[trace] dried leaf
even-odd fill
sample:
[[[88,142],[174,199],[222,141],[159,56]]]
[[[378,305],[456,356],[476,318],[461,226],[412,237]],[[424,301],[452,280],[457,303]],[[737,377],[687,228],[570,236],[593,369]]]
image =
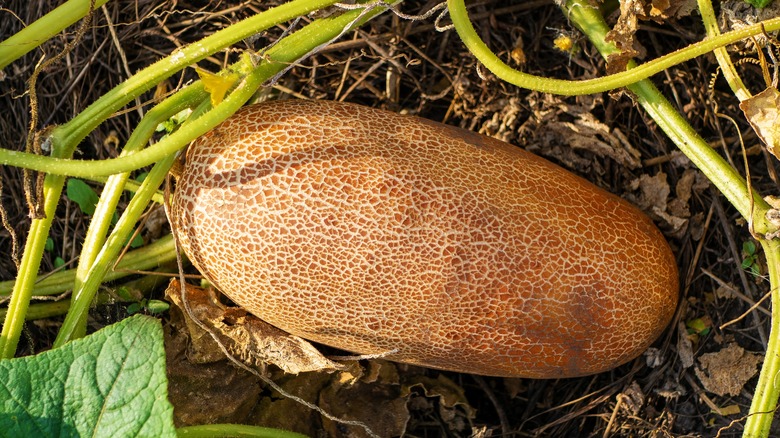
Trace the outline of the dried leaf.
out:
[[[687,200],[683,201],[675,199],[669,200],[671,189],[667,182],[665,173],[660,172],[654,176],[641,175],[639,179],[632,181],[630,188],[634,190],[640,190],[639,196],[629,196],[628,198],[643,210],[651,215],[654,219],[659,219],[668,225],[662,229],[672,236],[679,237],[685,232],[690,214],[687,210]],[[677,187],[684,196],[690,196],[685,187],[689,182],[683,181],[683,187]],[[691,181],[691,187],[696,187],[695,181]]]
[[[221,307],[205,289],[186,284],[187,299],[195,317],[213,331],[227,350],[243,361],[250,364],[273,364],[288,373],[295,374],[308,371],[331,371],[344,368],[343,366],[327,359],[313,346],[306,340],[289,334],[253,316],[242,309]],[[205,333],[193,322],[185,317],[194,345],[200,345],[201,353],[212,357],[216,347],[209,347],[210,335]],[[167,298],[178,307],[182,308],[179,281],[173,278],[166,292]]]
[[[608,65],[607,72],[610,74],[625,71],[627,62],[641,53],[634,47],[635,43],[634,36],[638,27],[638,18],[644,16],[646,6],[644,0],[626,0],[620,2],[620,15],[613,29],[607,33],[605,40],[614,44],[621,52],[614,54],[608,56]]]
[[[326,411],[338,418],[363,422],[376,434],[380,436],[403,436],[409,419],[409,414],[406,398],[400,396],[399,378],[396,367],[388,362],[378,360],[369,362],[370,369],[361,379],[353,381],[347,377],[339,379],[335,378],[320,392],[318,404]],[[328,436],[345,436],[338,432],[343,426],[323,418],[323,426]],[[361,430],[355,427],[348,436],[353,437],[368,436]],[[346,381],[350,383],[340,383]]]
[[[576,150],[586,150],[600,157],[609,157],[627,168],[634,169],[641,167],[640,154],[630,143],[621,141],[620,134],[613,134],[607,125],[599,121],[590,113],[584,113],[574,122],[559,122],[548,125],[549,129],[558,130],[560,136],[567,139],[569,146]]]
[[[776,157],[780,157],[780,113],[778,109],[780,105],[780,92],[773,87],[769,87],[760,93],[740,103],[740,106],[749,122],[759,137],[766,145],[769,151]]]
[[[174,407],[174,421],[177,427],[205,424],[232,423],[245,423],[260,399],[262,388],[258,377],[230,364],[222,355],[221,360],[204,363],[195,363],[188,351],[190,340],[181,313],[171,312],[172,320],[165,333],[166,365],[169,384],[168,388],[169,398]]]
[[[639,179],[632,181],[631,188],[634,190],[640,189],[640,193],[638,197],[633,199],[634,201],[641,209],[646,211],[653,210],[665,211],[667,207],[667,202],[671,189],[666,179],[666,174],[662,171],[653,176],[645,174],[641,175]]]
[[[604,173],[598,169],[596,160],[584,159],[573,152],[585,150],[599,157],[607,157],[630,169],[641,168],[641,153],[631,144],[620,130],[611,128],[592,115],[593,101],[586,101],[582,104],[571,104],[561,101],[542,102],[545,107],[542,111],[537,111],[537,116],[523,126],[523,130],[531,137],[522,140],[528,145],[528,149],[549,157],[553,157],[567,167],[589,173],[591,168],[596,167],[596,173]]]
[[[686,369],[694,365],[694,357],[692,341],[688,335],[684,322],[679,322],[677,331],[678,333],[677,352],[680,359],[682,368]]]
[[[640,411],[646,400],[646,396],[639,385],[636,381],[632,381],[628,387],[617,396],[622,401],[621,408],[626,411],[629,415],[636,416]]]
[[[704,354],[699,359],[700,366],[695,369],[696,374],[707,391],[722,396],[730,395],[735,396],[739,394],[745,383],[757,373],[757,366],[763,359],[761,355],[748,352],[734,342],[717,352]]]
[[[420,375],[410,379],[409,384],[403,387],[401,392],[402,396],[407,397],[410,395],[413,388],[418,387],[424,391],[425,396],[429,398],[438,397],[439,401],[439,413],[441,417],[448,425],[452,430],[466,430],[470,421],[476,415],[476,411],[468,402],[466,398],[464,389],[440,373],[436,379],[429,377]]]

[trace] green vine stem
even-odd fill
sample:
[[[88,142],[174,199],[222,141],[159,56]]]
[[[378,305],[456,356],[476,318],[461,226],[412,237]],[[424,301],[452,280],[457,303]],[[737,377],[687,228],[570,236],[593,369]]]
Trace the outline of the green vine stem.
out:
[[[108,117],[128,102],[185,67],[248,36],[274,25],[294,18],[330,4],[336,0],[295,0],[242,21],[181,49],[141,71],[107,93],[65,125],[54,128],[50,137],[53,158],[69,158],[80,141]],[[65,178],[60,175],[48,173],[44,181],[44,219],[33,219],[23,254],[17,279],[0,336],[0,358],[9,358],[14,356],[41,260],[45,243],[62,190]],[[0,155],[11,151],[0,149]],[[101,166],[93,166],[91,174]],[[32,157],[34,161],[45,157]]]
[[[780,242],[773,240],[759,239],[767,259],[768,273],[772,296],[772,306],[771,327],[765,356],[753,396],[749,413],[743,432],[743,437],[755,438],[762,437],[769,437],[772,421],[774,417],[780,395],[780,388],[777,383],[778,376],[780,376],[780,295],[777,291],[780,284]]]
[[[757,192],[749,190],[745,179],[705,142],[646,77],[671,65],[720,47],[725,43],[763,32],[760,22],[749,31],[745,29],[718,36],[709,24],[710,37],[704,41],[638,67],[633,63],[629,63],[630,70],[598,80],[580,81],[561,81],[536,77],[512,70],[490,51],[477,35],[468,19],[462,0],[448,0],[452,20],[464,43],[484,65],[499,77],[522,87],[564,95],[584,94],[603,91],[615,87],[625,86],[637,96],[637,100],[658,125],[678,147],[711,181],[750,224],[752,233],[762,238],[778,229],[765,218],[770,207]],[[780,371],[780,294],[773,293],[771,333],[764,362],[745,427],[744,437],[763,437],[768,436],[780,389],[775,383]],[[604,57],[618,50],[604,40],[609,29],[599,11],[584,0],[568,0],[563,7],[565,15],[584,32]],[[774,292],[780,284],[780,242],[761,238],[760,242],[765,252],[769,269],[770,288]],[[744,96],[747,92],[735,72],[728,80],[739,96]],[[762,23],[767,30],[777,28],[777,18]],[[720,56],[727,67],[730,63],[724,49]]]
[[[19,274],[16,280],[9,304],[9,310],[4,321],[3,328],[0,334],[0,358],[8,358],[13,357],[25,318],[36,279],[38,271],[54,213],[61,193],[65,177],[53,175],[47,175],[44,182],[44,211],[48,218],[33,220],[28,235],[19,269]]]
[[[741,101],[751,98],[751,94],[743,83],[734,66],[725,47],[719,47],[713,51],[724,77],[735,95]],[[705,28],[708,38],[713,38],[719,36],[720,32],[712,5],[711,0],[698,0],[698,6]]]
[[[648,62],[633,69],[595,79],[575,81],[554,79],[536,76],[514,70],[489,50],[479,37],[468,18],[464,0],[447,0],[450,15],[456,30],[465,45],[485,67],[503,80],[523,88],[560,95],[580,95],[597,93],[623,87],[646,78],[682,62],[707,53],[715,49],[751,36],[762,34],[764,30],[769,31],[780,29],[780,17],[778,17],[693,44],[685,48]]]
[[[143,92],[182,68],[230,44],[273,25],[332,3],[334,0],[296,0],[252,17],[180,50],[168,57],[143,70],[105,95],[69,122],[55,129],[50,137],[53,157],[64,158],[71,155],[77,143],[114,111]],[[36,278],[45,242],[65,178],[49,172],[44,183],[44,209],[46,218],[33,221],[16,283],[0,338],[0,357],[12,357],[15,351]],[[247,84],[249,88],[257,89],[261,83],[320,44],[330,41],[316,38],[318,34],[333,38],[341,33],[346,25],[359,25],[384,10],[377,8],[372,12],[361,15],[362,10],[354,10],[337,17],[318,20],[322,25],[313,30],[309,26],[284,39],[292,43],[285,45],[277,44],[265,54],[267,62],[263,62],[255,71],[253,85]],[[155,161],[163,160],[198,136],[203,134],[237,110],[251,96],[246,96],[242,102],[237,102],[234,93],[210,112],[160,142],[157,146],[166,144],[173,147]],[[61,343],[75,335],[75,321],[68,325],[68,333],[58,338]],[[103,166],[94,166],[88,173],[94,176]],[[89,307],[79,304],[79,315]],[[33,161],[47,157],[32,157]],[[94,282],[90,282],[90,287],[98,287]],[[128,157],[142,154],[146,149]],[[82,297],[89,297],[91,293],[84,293]],[[141,165],[122,170],[133,170]],[[250,28],[250,24],[260,27]],[[286,48],[284,53],[279,47]]]
[[[182,438],[216,438],[223,437],[246,438],[305,438],[305,436],[298,433],[256,426],[252,426],[233,424],[217,424],[215,425],[208,425],[188,426],[177,429],[177,437]]]
[[[701,139],[698,135],[648,79],[628,86],[629,90],[635,93],[640,104],[678,147],[718,188],[729,201],[752,226],[752,232],[757,235],[766,255],[769,274],[770,290],[776,291],[780,282],[780,242],[762,238],[777,229],[767,221],[766,214],[771,208],[756,191],[748,192],[746,181]],[[771,327],[766,353],[743,433],[745,437],[768,437],[780,393],[780,388],[775,382],[780,372],[780,295],[773,291]],[[616,49],[603,42],[609,29],[600,14],[578,0],[568,0],[566,10],[574,23],[578,25],[604,56]],[[735,81],[731,81],[732,86],[739,86]]]
[[[66,314],[71,304],[71,300],[67,299],[47,302],[31,304],[26,315],[26,320],[29,321],[39,319],[44,319],[59,316]],[[96,299],[96,305],[101,305],[111,302],[112,298],[108,293],[100,293]],[[0,318],[4,317],[7,312],[7,309],[0,309]]]
[[[82,324],[86,319],[86,315],[106,274],[113,264],[125,243],[126,239],[132,232],[138,219],[141,215],[150,201],[151,197],[162,183],[176,158],[173,153],[165,159],[155,165],[144,180],[139,191],[135,194],[99,253],[90,267],[88,274],[74,291],[71,306],[53,344],[53,348],[58,348],[71,340],[84,334]],[[9,307],[9,315],[14,310]],[[7,342],[8,347],[10,351],[10,342]],[[14,352],[17,345],[13,345]]]
[[[240,82],[237,88],[218,105],[198,118],[196,113],[175,133],[162,142],[181,134],[190,140],[206,132],[228,117],[249,100],[265,81],[269,79],[292,63],[304,56],[312,49],[328,42],[353,26],[358,26],[383,11],[383,9],[375,9],[370,11],[356,10],[348,12],[340,16],[320,19],[282,40],[266,53],[264,60]],[[110,266],[116,258],[132,228],[160,184],[175,156],[175,150],[157,163],[145,180],[104,245],[95,259],[81,288],[75,290],[71,310],[69,311],[54,343],[55,348],[73,339],[81,334],[81,324],[98,289]],[[251,57],[245,56],[243,62],[253,62]],[[148,181],[149,185],[148,191],[145,187]]]
[[[106,119],[125,105],[173,74],[221,50],[225,49],[242,40],[280,23],[285,22],[333,4],[336,0],[295,0],[248,18],[219,31],[199,41],[178,49],[168,56],[143,69],[104,95],[66,124],[59,127],[52,134],[51,138],[53,149],[62,148],[64,153],[51,155],[61,158],[70,157],[76,145]]]
[[[90,8],[91,0],[69,0],[12,36],[0,43],[0,71],[14,61],[43,43],[77,21],[85,17]],[[100,8],[109,0],[95,0],[94,9]]]
[[[137,273],[134,271],[144,271],[153,269],[176,260],[174,244],[171,235],[166,235],[155,241],[138,249],[127,252],[117,264],[115,269],[109,271],[104,278],[104,282],[115,280]],[[75,269],[71,269],[54,273],[43,278],[35,283],[34,296],[47,296],[61,294],[72,289],[76,275]],[[9,296],[13,290],[16,280],[0,282],[0,297]]]
[[[130,176],[130,172],[111,175],[105,184],[86,233],[79,258],[73,290],[80,290],[98,254],[98,250],[103,244],[118,203],[124,191],[124,186]],[[146,113],[128,140],[120,156],[125,156],[143,148],[149,141],[155,132],[159,124],[164,122],[186,108],[190,108],[208,99],[208,94],[205,90],[201,81],[197,81],[162,102]],[[85,313],[80,321],[75,333],[75,337],[83,337],[86,333],[87,320]]]
[[[155,271],[136,279],[114,286],[109,287],[107,291],[101,291],[95,299],[94,305],[138,302],[142,298],[150,296],[153,291],[157,290],[167,282],[170,275],[176,275],[177,269],[175,257],[167,263],[158,267],[154,265]],[[71,299],[54,300],[30,304],[26,317],[27,321],[50,318],[65,315],[71,306]],[[75,272],[71,271],[70,283],[64,286],[63,290],[71,287]],[[8,309],[0,309],[0,319],[4,318]]]
[[[67,123],[58,127],[51,133],[52,157],[47,157],[25,154],[22,160],[4,159],[10,157],[20,157],[18,152],[0,148],[0,163],[55,174],[86,177],[95,173],[95,163],[91,162],[81,173],[58,170],[58,159],[70,157],[75,149],[76,145],[101,123],[125,105],[160,82],[186,67],[195,64],[200,60],[270,27],[335,3],[338,0],[294,0],[236,23],[201,40],[179,49],[170,55],[143,69],[104,95]],[[133,170],[153,163],[155,161],[109,173],[110,174]]]
[[[749,194],[745,179],[707,144],[663,96],[649,80],[645,79],[635,83],[628,83],[627,87],[640,96],[640,102],[661,128],[691,161],[709,178],[744,217],[752,222],[755,232],[765,234],[774,229],[765,218],[765,213],[770,208],[758,193]],[[571,0],[566,3],[566,16],[583,31],[604,57],[619,51],[612,44],[605,42],[604,38],[610,29],[604,22],[599,10],[584,2]],[[464,42],[479,60],[500,77],[507,76],[492,70],[496,63],[486,64],[485,60],[498,59],[477,36],[467,17],[457,16],[466,13],[462,0],[448,0],[452,19],[459,34]],[[518,85],[527,88],[542,90],[536,86],[536,79],[543,79],[511,70],[523,78]],[[568,84],[569,89],[567,94],[582,94],[586,88],[571,90],[585,81],[554,81]],[[655,69],[656,60],[645,64],[645,68]],[[498,60],[503,69],[512,69]],[[636,68],[632,68],[625,73],[633,72]]]

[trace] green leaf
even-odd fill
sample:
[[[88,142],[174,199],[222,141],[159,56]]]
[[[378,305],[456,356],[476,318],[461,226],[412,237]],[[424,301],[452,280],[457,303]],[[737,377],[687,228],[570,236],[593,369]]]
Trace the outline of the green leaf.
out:
[[[126,310],[127,310],[128,314],[132,315],[137,313],[140,312],[143,308],[142,304],[140,302],[136,302],[129,305]]]
[[[748,255],[752,255],[756,253],[756,244],[752,240],[748,240],[748,241],[743,242],[742,249],[743,253],[747,254]]]
[[[60,348],[42,353],[35,356],[0,361],[0,436],[69,437],[84,436],[99,437],[140,436],[175,437],[172,406],[168,403],[162,328],[158,321],[150,317],[134,316]]]
[[[707,335],[711,329],[712,323],[710,319],[706,317],[697,318],[686,321],[686,326],[690,334],[694,334]]]
[[[170,306],[167,302],[160,300],[149,300],[147,304],[148,311],[152,314],[158,314],[163,313],[169,310]]]
[[[140,234],[136,234],[130,243],[131,248],[138,248],[142,246],[143,246],[144,242],[142,237]]]
[[[54,249],[54,242],[52,238],[51,237],[47,237],[45,244],[44,249],[46,252],[52,252]]]
[[[765,7],[769,5],[773,0],[744,0],[745,2],[755,7],[760,9]]]
[[[66,194],[68,198],[78,204],[82,212],[88,215],[92,215],[95,211],[95,207],[99,199],[99,197],[93,189],[82,180],[75,178],[70,178],[67,182]]]
[[[55,268],[59,268],[65,265],[65,261],[62,257],[58,256],[57,256],[54,261],[53,264]]]

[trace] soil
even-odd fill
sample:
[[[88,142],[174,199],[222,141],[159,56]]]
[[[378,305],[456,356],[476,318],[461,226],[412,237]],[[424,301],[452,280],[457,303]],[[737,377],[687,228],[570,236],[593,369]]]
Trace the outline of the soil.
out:
[[[308,395],[326,411],[375,426],[379,435],[436,436],[739,436],[751,400],[759,356],[764,352],[770,326],[768,301],[750,310],[769,290],[760,249],[745,251],[752,236],[741,217],[672,144],[626,92],[563,98],[521,89],[503,82],[480,66],[451,29],[438,33],[431,18],[414,21],[387,13],[301,62],[260,93],[262,98],[288,97],[342,100],[416,115],[490,135],[537,153],[640,206],[665,234],[679,261],[681,304],[669,329],[644,356],[607,373],[575,379],[549,380],[501,379],[434,371],[387,363],[365,363],[352,388],[332,376],[314,375],[297,382],[270,368],[269,373],[288,391]],[[77,44],[37,78],[37,130],[65,122],[126,78],[176,49],[269,7],[278,1],[120,1],[110,2],[96,12],[92,23],[81,36],[75,25],[6,68],[0,86],[0,146],[23,151],[32,114],[27,86],[31,73],[42,58],[51,59],[73,41]],[[483,40],[509,65],[531,74],[564,79],[585,79],[604,75],[608,68],[593,47],[578,35],[552,0],[517,2],[488,0],[470,4],[470,15]],[[669,69],[651,78],[705,140],[744,175],[748,166],[752,186],[764,194],[777,194],[777,161],[758,142],[710,53]],[[364,436],[362,429],[332,422],[231,368],[227,360],[191,365],[179,326],[163,315],[169,336],[169,361],[172,382],[201,385],[203,399],[225,408],[219,376],[230,375],[230,385],[246,387],[237,406],[209,418],[190,396],[175,399],[178,424],[230,421],[281,426],[313,435]],[[115,156],[154,99],[198,77],[193,69],[186,69],[108,120],[81,143],[76,158],[98,159]],[[639,22],[634,38],[640,60],[653,59],[704,38],[699,16],[661,17]],[[60,259],[73,268],[89,219],[64,195],[51,231],[53,248],[45,254],[40,273],[52,272]],[[21,170],[2,166],[2,204],[22,246],[30,222]],[[52,2],[8,0],[0,11],[0,41],[50,10]],[[274,28],[198,64],[213,73],[235,60],[242,49],[259,50],[281,37],[287,26]],[[19,353],[29,354],[49,348],[61,318],[29,323]],[[0,281],[16,277],[10,233],[0,230]],[[96,307],[89,324],[93,330],[126,316],[125,304]],[[765,88],[760,66],[746,60],[738,64],[738,71],[752,92]],[[409,15],[427,11],[436,3],[408,0],[400,8]],[[733,59],[757,58],[748,48],[741,47]],[[294,419],[284,422],[268,412],[279,412]],[[723,382],[723,375],[743,378]],[[161,299],[163,287],[151,294]],[[728,357],[707,356],[725,351]]]

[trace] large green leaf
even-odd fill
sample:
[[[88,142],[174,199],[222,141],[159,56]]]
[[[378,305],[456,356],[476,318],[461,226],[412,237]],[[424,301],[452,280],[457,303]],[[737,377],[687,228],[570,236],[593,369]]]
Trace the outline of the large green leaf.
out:
[[[0,361],[0,436],[67,437],[71,436],[116,437],[142,436],[174,437],[173,408],[168,401],[162,328],[157,320],[140,315],[132,317],[57,349],[29,357]]]

